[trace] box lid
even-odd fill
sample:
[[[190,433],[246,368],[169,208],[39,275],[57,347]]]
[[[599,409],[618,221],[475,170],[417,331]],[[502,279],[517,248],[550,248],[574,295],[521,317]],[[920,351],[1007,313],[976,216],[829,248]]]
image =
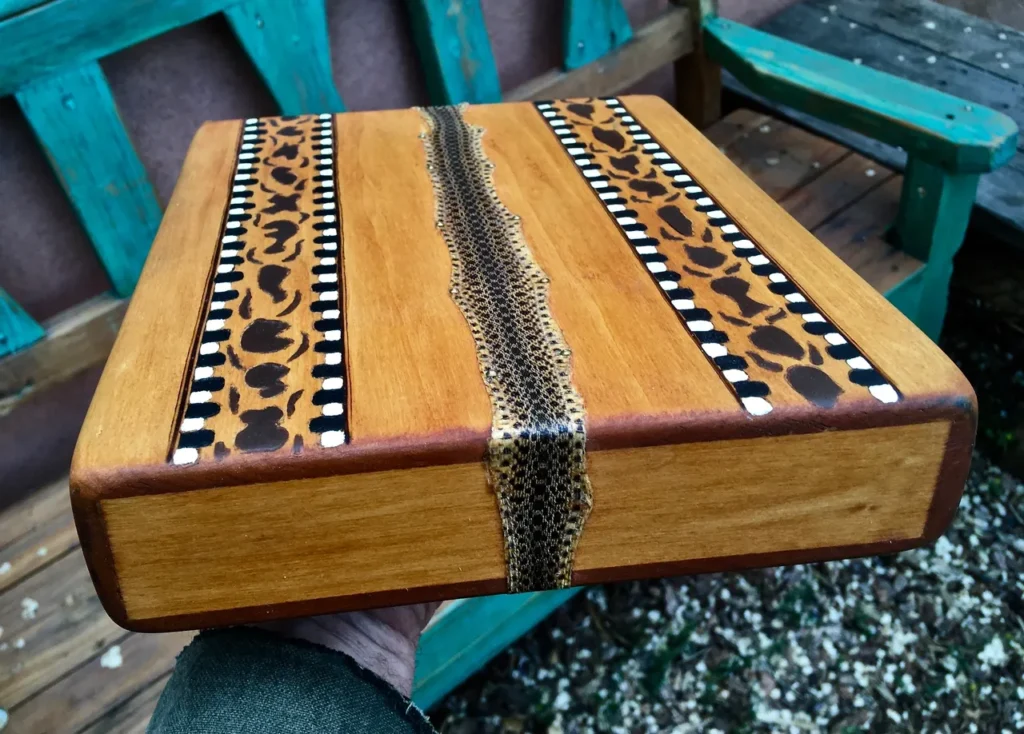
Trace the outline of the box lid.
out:
[[[242,620],[257,614],[348,607],[462,593],[548,587],[690,567],[728,567],[727,558],[807,558],[917,542],[941,530],[959,496],[974,436],[974,393],[957,369],[922,333],[774,203],[663,101],[645,96],[215,122],[202,127],[192,147],[87,417],[75,456],[71,483],[81,532],[90,538],[90,566],[114,618],[136,625]],[[291,548],[296,533],[328,536],[333,532],[363,539]],[[232,589],[219,573],[248,568],[256,578],[244,593]],[[294,586],[278,584],[281,565],[305,564],[319,558]],[[323,570],[338,560],[359,567],[343,578]],[[206,590],[182,591],[183,584],[208,572]]]

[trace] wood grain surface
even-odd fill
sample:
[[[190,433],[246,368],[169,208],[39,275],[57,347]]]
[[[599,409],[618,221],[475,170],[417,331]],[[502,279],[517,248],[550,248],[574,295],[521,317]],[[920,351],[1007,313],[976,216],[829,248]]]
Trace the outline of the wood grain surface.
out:
[[[128,628],[149,631],[357,608],[505,591],[505,574],[498,517],[481,463],[452,466],[106,500],[101,504],[111,535],[123,607],[105,597],[107,612]],[[585,527],[576,560],[575,583],[593,583],[631,576],[630,569],[649,564],[713,567],[733,556],[750,556],[745,565],[758,565],[760,556],[786,552],[808,561],[836,546],[864,546],[871,553],[877,544],[906,545],[921,541],[951,429],[946,421],[897,427],[594,452],[589,457],[595,509]]]
[[[187,154],[182,173],[168,207],[86,417],[72,470],[81,480],[94,473],[115,474],[127,467],[164,464],[175,428],[177,406],[183,389],[185,368],[195,336],[223,216],[228,202],[240,122],[215,122],[201,127]]]
[[[422,114],[412,109],[385,113],[354,113],[338,117],[338,156],[347,163],[339,166],[339,188],[343,203],[344,269],[349,373],[352,386],[351,423],[353,443],[437,442],[446,435],[474,440],[478,457],[482,457],[491,421],[491,407],[479,373],[472,337],[449,291],[451,263],[448,251],[435,225],[434,195],[419,134],[425,129]]]
[[[465,121],[481,128],[497,197],[520,220],[526,244],[548,278],[550,310],[572,353],[572,378],[584,401],[595,514],[584,528],[573,580],[587,583],[652,573],[804,560],[906,547],[938,534],[956,506],[973,440],[974,397],[965,379],[939,349],[666,104],[652,97],[624,97],[625,112],[587,126],[583,105],[612,107],[599,99],[557,104],[581,129],[579,145],[567,146],[533,103],[470,106]],[[348,431],[344,445],[293,452],[291,443],[259,451],[236,450],[179,467],[167,462],[178,410],[192,376],[186,357],[206,329],[198,326],[228,199],[240,128],[233,122],[206,126],[196,141],[87,419],[71,476],[73,503],[90,570],[108,612],[123,626],[156,630],[503,591],[506,583],[499,516],[483,462],[491,427],[491,411],[468,326],[450,294],[451,261],[438,229],[418,110],[344,114],[334,118],[338,205],[341,220],[340,303]],[[792,131],[781,141],[790,152],[778,166],[752,172],[812,227],[826,219],[799,198],[820,165],[835,171],[843,151]],[[235,378],[239,410],[257,408],[316,382],[307,368],[282,377],[288,389],[265,398],[257,385]],[[750,115],[715,132],[722,147],[750,148],[761,118]],[[621,210],[609,212],[591,173],[629,189]],[[737,253],[741,237],[755,243],[774,270]],[[702,191],[693,193],[666,163],[678,160]],[[831,353],[833,331],[857,353]],[[799,303],[820,313],[829,330],[816,328]],[[638,252],[629,243],[657,236],[658,247]],[[693,321],[710,321],[716,339],[703,338]],[[854,184],[834,195],[850,203],[860,194]],[[884,205],[887,182],[866,192]],[[295,434],[310,417],[296,404]],[[770,403],[770,411],[752,410],[751,395]],[[651,140],[631,140],[639,124]],[[567,148],[587,148],[583,164]],[[668,286],[657,276],[678,273]],[[640,528],[658,542],[641,542]],[[744,394],[754,384],[768,393]]]

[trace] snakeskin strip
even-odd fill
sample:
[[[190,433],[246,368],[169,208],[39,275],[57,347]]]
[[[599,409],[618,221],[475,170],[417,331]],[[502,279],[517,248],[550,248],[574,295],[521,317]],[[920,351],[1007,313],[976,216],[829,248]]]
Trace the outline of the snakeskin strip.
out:
[[[491,485],[497,496],[504,537],[509,592],[518,592],[566,587],[571,583],[573,555],[591,506],[591,488],[586,474],[584,405],[571,380],[570,351],[548,307],[548,278],[535,261],[525,241],[518,219],[499,200],[492,183],[493,164],[486,159],[481,142],[484,130],[466,123],[459,107],[422,108],[429,130],[423,137],[437,204],[437,225],[447,245],[452,263],[451,293],[469,325],[475,341],[480,371],[492,404],[492,428],[487,460]]]

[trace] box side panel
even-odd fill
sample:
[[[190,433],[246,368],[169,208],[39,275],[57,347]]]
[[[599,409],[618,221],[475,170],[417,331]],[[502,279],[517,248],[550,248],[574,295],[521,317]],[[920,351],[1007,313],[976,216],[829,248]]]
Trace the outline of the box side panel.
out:
[[[504,565],[497,511],[481,464],[464,465],[106,500],[102,503],[118,582],[131,626],[154,630],[227,623],[503,591]],[[576,581],[587,583],[669,573],[674,569],[713,570],[761,562],[801,562],[833,557],[837,547],[846,555],[898,549],[921,542],[946,452],[950,423],[945,421],[917,425],[761,439],[604,451],[590,454],[595,506],[576,554]]]

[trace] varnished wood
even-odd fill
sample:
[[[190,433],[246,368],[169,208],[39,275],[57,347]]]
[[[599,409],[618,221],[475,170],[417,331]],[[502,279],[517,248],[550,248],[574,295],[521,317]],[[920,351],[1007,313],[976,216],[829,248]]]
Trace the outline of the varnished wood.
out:
[[[538,262],[551,279],[551,307],[573,353],[574,379],[586,403],[589,439],[596,445],[622,443],[622,431],[634,431],[642,427],[626,425],[637,412],[681,424],[684,420],[699,420],[701,416],[726,416],[734,412],[735,402],[717,378],[704,357],[681,332],[679,323],[644,270],[623,241],[612,219],[598,210],[595,217],[566,217],[566,211],[591,211],[595,196],[572,166],[552,134],[536,123],[539,114],[529,105],[514,105],[503,108],[481,107],[470,109],[466,119],[490,131],[484,137],[485,152],[495,163],[495,187],[502,199],[522,219],[525,235]]]
[[[108,521],[126,609],[106,607],[118,622],[142,630],[185,628],[203,618],[223,621],[377,606],[408,598],[445,598],[452,591],[504,591],[504,569],[497,516],[480,464],[240,487],[107,500],[101,506]],[[628,576],[629,567],[653,563],[713,562],[720,557],[796,552],[809,561],[832,546],[922,540],[939,468],[946,454],[949,423],[939,422],[898,427],[594,452],[589,469],[596,505],[582,539],[575,572],[588,583]],[[882,456],[888,463],[884,477],[876,469]],[[289,534],[273,534],[273,527],[289,527]],[[892,445],[900,445],[899,457],[889,456]],[[328,588],[333,598],[314,600]]]
[[[827,356],[823,337],[807,331],[782,294],[733,251],[733,235],[709,222],[708,205],[681,190],[674,170],[651,166],[648,146],[628,150],[629,121],[605,116],[615,103],[593,100],[540,108],[528,103],[470,107],[462,114],[483,132],[483,153],[492,164],[494,194],[520,222],[524,240],[548,280],[550,311],[572,353],[572,380],[584,402],[595,522],[585,525],[575,567],[578,583],[634,577],[648,569],[704,570],[906,548],[936,535],[957,501],[973,434],[973,392],[957,369],[935,346],[662,100],[627,96],[620,101],[661,147],[685,165],[693,179],[892,385],[897,402],[885,405],[852,381],[844,358]],[[449,292],[452,262],[436,226],[435,196],[420,135],[428,124],[418,110],[344,114],[335,118],[346,411],[349,434],[341,447],[203,454],[196,463],[177,467],[168,460],[199,334],[238,142],[237,123],[207,125],[196,140],[83,430],[72,474],[73,503],[92,577],[112,618],[133,629],[160,630],[503,591],[505,582],[501,526],[484,465],[492,416],[469,328]],[[660,241],[665,265],[727,338],[750,380],[770,388],[771,412],[751,412],[725,367],[708,357],[652,268],[635,252],[624,224],[608,212],[585,173],[598,168],[628,190],[629,216]],[[787,129],[777,144],[792,150],[780,167],[753,164],[752,172],[777,196],[796,196],[818,173],[838,167],[845,153],[832,145]],[[773,314],[800,354],[768,355],[750,334]],[[752,115],[720,128],[720,144],[744,154],[764,123]],[[570,118],[589,160],[576,163],[542,111]],[[842,388],[828,399],[812,396],[790,377],[794,366],[813,372]],[[744,316],[739,298],[713,286],[729,274],[744,279],[744,297],[766,307]],[[633,532],[651,523],[647,515],[665,518],[656,542],[638,544]],[[315,389],[306,366],[287,378],[289,391]],[[264,405],[246,383],[237,382],[239,409]],[[900,446],[899,458],[881,462],[884,447]],[[693,253],[717,251],[714,264]]]
[[[173,430],[184,376],[181,361],[167,359],[167,354],[188,355],[198,327],[198,315],[206,288],[213,252],[229,196],[229,183],[234,163],[235,147],[240,125],[236,122],[206,123],[197,134],[186,157],[179,183],[164,215],[163,224],[153,244],[130,307],[108,360],[82,429],[82,435],[98,437],[99,441],[84,441],[77,449],[73,470],[82,479],[92,472],[165,462]],[[147,399],[126,401],[118,398],[126,388],[138,389]],[[101,437],[117,433],[122,437],[109,443]],[[195,314],[191,319],[180,318],[183,313]]]
[[[419,133],[425,128],[421,114],[413,109],[382,114],[356,113],[339,117],[338,151],[341,160],[351,162],[339,168],[339,190],[343,201],[344,269],[349,374],[352,385],[351,425],[354,442],[392,443],[397,440],[422,442],[473,437],[481,457],[491,420],[490,404],[479,375],[473,342],[464,319],[448,291],[452,267],[447,249],[435,226],[435,203]],[[401,207],[392,207],[396,191],[401,191]],[[402,399],[395,401],[397,384],[401,384]],[[391,159],[402,164],[382,165]],[[381,308],[390,302],[399,308]]]
[[[950,389],[966,395],[972,393],[966,380],[953,363],[934,348],[930,340],[904,317],[893,310],[883,297],[829,252],[822,251],[815,237],[802,228],[769,197],[720,155],[719,151],[684,123],[667,103],[657,98],[640,96],[630,99],[630,107],[655,130],[668,150],[685,150],[687,163],[707,185],[708,189],[717,193],[729,214],[743,223],[753,236],[765,246],[797,283],[805,284],[813,299],[828,313],[844,314],[843,322],[854,341],[875,357],[881,370],[908,394],[935,395]],[[924,370],[919,366],[926,361],[930,369]]]

